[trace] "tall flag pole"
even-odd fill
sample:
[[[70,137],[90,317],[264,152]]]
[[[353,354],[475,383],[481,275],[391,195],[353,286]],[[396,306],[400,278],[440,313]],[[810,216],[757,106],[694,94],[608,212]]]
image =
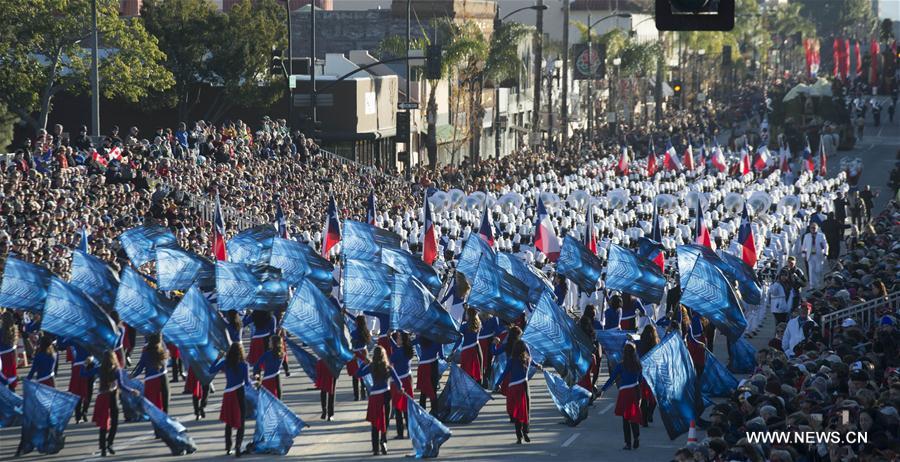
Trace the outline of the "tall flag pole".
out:
[[[543,202],[542,197],[538,195],[536,226],[534,237],[534,244],[535,248],[545,254],[550,261],[556,261],[559,257],[561,249],[560,250],[559,240],[556,235],[552,224],[549,219],[549,215]]]
[[[594,226],[593,207],[590,203],[587,206],[584,241],[585,247],[591,251],[595,256],[597,253],[597,240]]]
[[[739,242],[742,247],[742,259],[750,268],[754,268],[757,262],[757,254],[753,232],[746,202],[744,204],[741,218],[741,222],[738,233],[738,238]]]
[[[367,202],[366,221],[369,225],[376,226],[376,199],[374,191],[369,194]]]
[[[424,227],[422,239],[422,258],[425,263],[432,266],[438,255],[437,244],[437,235],[433,220],[433,219],[427,192],[426,191],[424,202]]]
[[[479,236],[492,247],[494,246],[494,234],[492,225],[490,220],[490,216],[488,208],[486,204],[487,197],[485,197],[483,208],[483,213],[481,221],[478,232]]]
[[[321,255],[327,258],[329,251],[337,244],[341,241],[341,233],[339,219],[338,219],[336,203],[334,196],[333,195],[329,197],[325,222],[323,228]]]
[[[714,248],[709,231],[704,221],[702,206],[702,203],[698,195],[697,203],[698,202],[696,211],[697,213],[695,229],[695,234],[696,238],[695,243],[701,245],[702,245],[714,250]]]
[[[286,221],[286,217],[283,211],[281,204],[280,197],[276,196],[275,199],[275,226],[279,237],[283,239],[289,239],[290,237]]]
[[[227,255],[225,235],[225,224],[221,208],[220,197],[217,191],[215,201],[215,207],[212,251],[214,258],[218,261],[223,261],[227,259]]]

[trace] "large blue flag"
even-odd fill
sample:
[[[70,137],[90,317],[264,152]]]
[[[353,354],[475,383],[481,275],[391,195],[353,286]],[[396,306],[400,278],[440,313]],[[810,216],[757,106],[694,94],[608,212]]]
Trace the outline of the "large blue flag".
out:
[[[149,286],[146,279],[129,266],[125,266],[121,274],[121,279],[116,297],[115,308],[122,320],[144,335],[160,332],[174,310],[176,304]]]
[[[675,333],[670,333],[641,359],[643,376],[650,387],[657,402],[663,422],[669,437],[673,440],[688,431],[692,420],[696,420],[695,403],[702,398],[696,395],[695,385],[697,378],[689,352],[681,337]]]
[[[199,288],[195,285],[188,290],[163,328],[162,333],[165,339],[178,347],[181,355],[189,363],[198,379],[204,384],[209,384],[213,377],[208,371],[210,366],[215,363],[219,353],[228,349],[230,341],[225,320],[211,306]]]
[[[566,379],[567,383],[574,383],[588,371],[592,361],[592,340],[576,325],[574,321],[553,299],[549,294],[544,293],[531,316],[522,338],[530,347],[537,357],[541,357]]]
[[[431,266],[427,264],[420,258],[413,255],[408,251],[401,249],[396,249],[384,248],[381,253],[381,262],[391,268],[398,273],[406,274],[414,277],[427,287],[433,295],[437,295],[442,286],[442,282],[436,271]]]
[[[456,270],[466,276],[466,280],[470,281],[475,278],[480,260],[484,258],[490,261],[494,261],[496,257],[495,252],[487,242],[476,233],[470,233],[457,260]]]
[[[455,343],[460,336],[459,327],[446,310],[437,302],[432,294],[422,282],[407,274],[395,274],[394,279],[392,302],[391,325],[395,329],[409,331],[428,338],[438,344]]]
[[[69,283],[82,291],[106,311],[110,311],[114,307],[119,278],[111,268],[99,258],[79,250],[72,250],[72,263]]]
[[[277,234],[275,227],[271,224],[265,224],[246,229],[233,236],[226,244],[228,260],[232,262],[252,265],[263,264],[267,264],[271,258],[273,246],[273,240]]]
[[[738,387],[738,381],[730,371],[708,350],[706,350],[705,366],[702,374],[700,378],[701,384],[701,391],[704,396],[726,398]]]
[[[282,325],[286,330],[299,339],[315,352],[318,358],[322,359],[336,378],[344,366],[353,356],[345,332],[344,322],[342,314],[332,302],[326,298],[324,294],[309,281],[304,281],[297,289],[282,320]]]
[[[168,229],[158,225],[150,225],[148,226],[139,226],[127,230],[117,237],[132,264],[137,268],[155,259],[155,252],[157,248],[170,247],[178,247],[176,238],[172,232]]]
[[[7,428],[13,426],[21,425],[23,412],[23,398],[13,392],[6,386],[0,386],[0,428]]]
[[[178,248],[159,248],[156,252],[157,261],[156,262],[158,289],[162,291],[186,291],[196,283],[203,291],[210,291],[215,288],[216,280],[215,264],[210,260],[195,253]]]
[[[479,262],[474,278],[469,279],[471,287],[467,302],[471,306],[481,311],[489,313],[509,322],[514,322],[523,314],[528,306],[529,294],[528,287],[496,264],[488,255],[484,254]]]
[[[223,261],[216,261],[216,280],[217,308],[222,311],[235,310],[239,311],[248,310],[259,310],[274,311],[283,310],[287,305],[289,294],[289,285],[281,279],[280,269],[269,266],[249,266],[242,263],[235,263]]]
[[[681,303],[708,319],[729,338],[738,338],[748,326],[731,283],[710,258],[704,257],[702,246],[692,245],[682,245],[677,247],[678,264],[682,294]]]
[[[193,453],[198,449],[192,438],[188,435],[185,427],[177,421],[171,418],[147,399],[141,399],[144,410],[152,424],[156,434],[164,441],[169,448],[172,455],[183,455]]]
[[[293,286],[299,285],[304,278],[308,278],[325,293],[329,293],[334,283],[332,272],[334,268],[332,263],[322,257],[308,245],[291,240],[275,237],[273,244],[269,264],[282,270],[282,277],[289,284]]]
[[[508,273],[521,282],[528,288],[528,302],[533,305],[539,301],[542,292],[547,291],[553,294],[553,285],[544,276],[532,266],[527,264],[514,255],[507,253],[501,252],[496,255],[496,263]]]
[[[731,277],[738,282],[738,288],[744,301],[752,305],[759,305],[762,300],[762,291],[759,282],[753,269],[749,266],[740,258],[726,252],[722,252],[721,257],[730,273]]]
[[[343,301],[345,309],[353,311],[368,311],[390,316],[392,304],[391,296],[395,272],[388,267],[378,262],[367,261],[354,259],[349,259],[344,261],[342,284]]]
[[[733,342],[729,338],[728,343],[729,359],[728,368],[733,372],[739,374],[750,374],[754,372],[757,366],[756,357],[756,350],[744,337],[740,337],[738,340]]]
[[[570,386],[558,375],[545,370],[544,373],[545,380],[552,399],[557,408],[563,416],[567,424],[571,426],[575,426],[588,417],[588,408],[592,393],[577,384]]]
[[[150,420],[144,408],[144,385],[142,381],[132,378],[126,374],[122,374],[123,385],[125,388],[137,391],[137,395],[127,390],[122,390],[119,394],[122,412],[125,422],[137,422]]]
[[[606,276],[605,280],[606,288],[610,290],[618,290],[641,298],[644,302],[656,304],[662,299],[666,283],[666,279],[659,267],[651,261],[640,257],[635,253],[616,244],[611,244],[609,250]]]
[[[65,446],[65,430],[77,405],[80,401],[79,396],[47,386],[34,381],[24,381],[22,429],[20,447],[22,456],[36,450],[43,454],[56,454]]]
[[[252,444],[254,453],[283,455],[287,454],[293,444],[295,438],[301,431],[307,425],[280,400],[263,387],[259,387],[255,432]]]
[[[316,367],[317,359],[311,354],[293,340],[289,338],[285,340],[288,346],[294,354],[298,362],[311,382],[315,383],[316,379]]]
[[[381,261],[381,252],[382,248],[400,249],[401,241],[400,236],[387,230],[381,229],[369,224],[351,220],[344,220],[341,237],[341,251],[344,259],[356,259],[368,261]]]
[[[415,458],[433,458],[439,456],[439,447],[453,435],[447,427],[418,404],[414,398],[407,394],[407,401],[408,413],[407,426],[409,435],[415,454]]]
[[[566,278],[574,282],[583,293],[593,293],[596,289],[597,283],[600,278],[602,266],[598,257],[585,247],[583,243],[574,238],[570,235],[566,235],[564,239],[559,259],[557,262],[557,272]]]
[[[611,329],[607,330],[596,330],[595,333],[597,340],[601,347],[602,354],[609,358],[613,363],[617,363],[621,362],[625,343],[630,339],[629,332],[616,329]]]
[[[113,322],[105,312],[85,294],[70,284],[56,277],[53,277],[48,291],[41,324],[41,329],[61,337],[68,337],[93,354],[98,357],[106,351],[114,348],[118,337],[118,331]]]
[[[43,310],[52,274],[48,269],[19,259],[10,255],[6,258],[2,284],[0,288],[0,305],[7,308],[38,312]]]
[[[480,386],[475,380],[456,365],[451,363],[449,378],[437,401],[438,407],[437,417],[441,422],[462,424],[474,421],[483,406],[492,399],[489,393]]]

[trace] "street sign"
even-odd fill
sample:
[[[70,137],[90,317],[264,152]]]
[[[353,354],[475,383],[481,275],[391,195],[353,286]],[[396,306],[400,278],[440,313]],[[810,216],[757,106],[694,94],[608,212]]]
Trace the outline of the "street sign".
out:
[[[414,110],[419,109],[419,105],[418,102],[402,102],[398,103],[398,109],[401,110]]]

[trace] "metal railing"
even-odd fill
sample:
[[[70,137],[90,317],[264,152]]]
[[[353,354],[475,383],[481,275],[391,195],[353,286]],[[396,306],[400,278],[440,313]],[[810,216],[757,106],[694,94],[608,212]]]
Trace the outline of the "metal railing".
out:
[[[835,328],[840,325],[843,320],[849,318],[854,320],[858,326],[866,330],[878,321],[877,312],[878,308],[886,308],[895,313],[900,307],[900,290],[886,296],[868,301],[839,310],[822,315],[820,319],[820,326],[822,335],[826,336],[830,339]]]
[[[368,175],[379,176],[391,179],[397,179],[399,178],[384,172],[384,171],[373,166],[363,164],[356,161],[324,149],[320,148],[318,153],[332,160],[338,161],[339,163],[353,166],[359,171],[368,174]]]

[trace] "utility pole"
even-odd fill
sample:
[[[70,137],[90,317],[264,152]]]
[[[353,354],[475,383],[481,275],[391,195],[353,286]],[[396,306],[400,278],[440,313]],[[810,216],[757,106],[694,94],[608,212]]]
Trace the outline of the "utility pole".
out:
[[[664,66],[666,47],[664,40],[665,36],[663,31],[659,31],[658,34],[660,46],[660,51],[657,58],[655,90],[655,123],[657,126],[660,124],[662,115],[662,90]]]
[[[317,101],[316,78],[316,13],[315,2],[310,2],[311,34],[310,40],[311,54],[310,68],[311,88],[311,121],[313,126],[313,130],[315,130],[317,122]]]
[[[587,116],[587,125],[588,143],[592,142],[593,138],[593,111],[594,107],[593,92],[593,82],[594,78],[593,57],[592,30],[592,22],[591,13],[589,10],[587,19],[588,27],[588,71],[590,74],[588,81],[587,97],[588,101]]]
[[[288,78],[287,77],[288,93],[288,120],[287,124],[289,128],[294,127],[293,114],[293,90],[291,86],[291,76],[293,76],[293,72],[292,33],[292,24],[290,0],[285,0],[287,19],[287,55],[288,63],[286,67]]]
[[[91,82],[91,106],[92,128],[92,135],[97,143],[100,135],[99,87],[98,52],[99,45],[97,17],[97,0],[92,0],[91,4],[92,24],[92,55]]]
[[[562,75],[561,113],[560,117],[562,126],[562,139],[565,144],[568,140],[568,133],[569,125],[568,120],[569,74],[569,38],[570,0],[563,0],[564,6],[563,33],[563,52]]]
[[[532,136],[535,136],[539,140],[541,136],[541,116],[540,112],[541,108],[542,70],[542,61],[543,57],[542,53],[543,31],[543,0],[537,0],[537,12],[535,46],[534,52],[535,58],[534,65],[534,71],[535,81],[533,95],[532,126]]]
[[[411,42],[411,0],[407,0],[406,5],[406,58],[406,101],[408,104],[411,100],[410,90],[411,88],[411,67],[409,59],[409,53]],[[412,132],[411,128],[412,122],[410,109],[406,109],[406,121],[408,121],[409,126],[407,127],[408,137],[402,141],[406,146],[406,150],[408,161],[409,161],[408,166],[412,167]]]

